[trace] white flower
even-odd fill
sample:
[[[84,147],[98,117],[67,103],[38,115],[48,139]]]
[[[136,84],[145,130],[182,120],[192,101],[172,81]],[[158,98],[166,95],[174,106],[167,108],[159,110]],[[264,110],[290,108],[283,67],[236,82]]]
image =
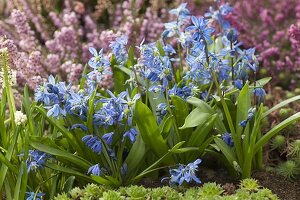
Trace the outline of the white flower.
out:
[[[15,123],[16,125],[20,125],[26,123],[27,119],[27,116],[20,111],[16,111],[14,115],[15,119]]]

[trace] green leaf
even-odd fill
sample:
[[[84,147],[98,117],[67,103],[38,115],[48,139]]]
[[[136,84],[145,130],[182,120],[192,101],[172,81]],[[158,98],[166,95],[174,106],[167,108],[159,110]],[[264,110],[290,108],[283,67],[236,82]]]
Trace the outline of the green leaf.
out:
[[[263,114],[263,118],[267,116],[274,111],[287,105],[290,103],[294,102],[295,101],[300,100],[300,95],[296,95],[298,96],[295,96],[286,100],[281,102],[273,107],[269,110],[264,113]]]
[[[269,140],[283,129],[289,125],[300,119],[300,112],[299,112],[295,114],[286,119],[277,125],[260,138],[257,142],[254,147],[254,153],[255,153],[269,141]]]
[[[87,121],[87,125],[89,132],[90,133],[94,133],[94,125],[93,121],[94,107],[94,101],[97,91],[97,89],[95,89],[90,98],[88,102],[88,110]]]
[[[33,148],[37,149],[46,153],[48,153],[55,156],[64,158],[64,159],[69,161],[83,169],[88,169],[91,165],[92,164],[82,158],[79,157],[68,152],[63,151],[46,145],[39,143],[40,142],[31,141],[30,144]]]
[[[141,101],[137,101],[135,105],[134,116],[134,120],[135,120],[139,130],[144,142],[148,145],[157,156],[160,157],[164,156],[168,151],[168,147],[160,133],[159,128],[156,123],[156,120],[153,114],[149,108],[143,103]],[[169,157],[165,159],[167,163],[173,163],[172,159],[173,158]]]
[[[250,110],[251,103],[251,99],[249,87],[249,83],[247,82],[242,89],[239,94],[237,98],[237,102],[236,121],[235,125],[236,133],[237,134],[232,134],[233,142],[234,140],[234,145],[236,149],[236,153],[239,161],[239,163],[243,163],[243,149],[241,143],[241,135],[244,127],[240,126],[240,122],[247,119],[248,113],[249,108]],[[243,131],[247,138],[249,134],[249,128],[247,128]]]
[[[175,150],[170,150],[171,153],[182,154],[180,153],[185,153],[193,151],[197,151],[200,149],[197,147],[183,147],[185,148],[173,149]]]
[[[64,182],[63,187],[63,192],[68,193],[70,191],[72,191],[70,190],[74,187],[75,177],[76,176],[72,176],[68,177],[68,179]]]
[[[217,117],[217,114],[214,114],[205,121],[203,125],[197,127],[195,131],[192,134],[187,144],[189,146],[196,147],[201,146],[204,141],[205,141],[207,137],[211,135],[212,132],[211,132],[214,126],[215,121]]]
[[[187,99],[187,102],[197,107],[198,107],[198,109],[203,111],[204,112],[212,114],[212,115],[216,113],[216,112],[212,107],[202,100],[195,97],[190,97],[192,98]],[[222,120],[221,119],[220,115],[218,115],[215,123],[216,129],[223,133],[227,132],[226,128]]]
[[[236,161],[235,153],[234,152],[223,140],[219,138],[215,138],[214,140],[216,144],[221,151],[227,159],[231,165],[232,165],[234,161]]]
[[[82,74],[82,78],[80,80],[80,90],[83,90],[85,85],[86,77],[86,75],[88,71],[88,65],[87,63],[84,67],[83,73]]]
[[[130,46],[128,52],[128,59],[129,61],[131,66],[133,66],[135,63],[134,54],[134,50],[132,46]]]
[[[38,106],[34,107],[43,115],[50,124],[58,129],[64,136],[72,146],[72,147],[76,148],[77,151],[82,155],[83,155],[83,150],[79,147],[81,147],[77,142],[77,141],[71,133],[64,127],[59,123],[57,123],[57,121],[52,118],[47,116],[46,111],[42,108]]]
[[[118,94],[126,90],[125,85],[126,78],[127,74],[123,73],[123,71],[118,67],[117,66],[117,62],[114,55],[113,57],[112,55],[111,62],[111,68],[113,72],[114,86],[114,92]]]
[[[202,108],[198,107],[197,107],[186,117],[184,125],[178,129],[182,129],[194,127],[204,124],[207,119],[212,115],[211,113],[203,112]]]
[[[138,166],[142,164],[142,161],[144,158],[146,150],[145,148],[145,144],[141,137],[140,133],[138,136],[137,134],[136,140],[132,147],[131,148],[127,157],[125,161],[128,167],[128,171],[127,171],[126,175],[130,176],[132,172],[134,172],[138,167]]]
[[[114,186],[114,183],[109,180],[99,176],[93,175],[91,175],[92,180],[96,181],[97,183],[109,186]]]
[[[267,77],[260,79],[256,81],[256,85],[258,86],[262,86],[261,87],[265,85],[271,81],[272,77]],[[251,85],[252,86],[254,86],[253,82]]]
[[[172,127],[172,122],[173,122],[172,120],[173,116],[167,116],[169,115],[165,116],[163,120],[159,126],[159,128],[160,132],[164,139],[168,137],[169,134]]]
[[[51,169],[65,173],[76,176],[77,177],[83,178],[84,179],[88,181],[92,180],[91,179],[90,177],[77,171],[78,170],[74,170],[69,167],[64,167],[56,164],[50,163],[49,162],[46,164],[46,168],[47,167]]]

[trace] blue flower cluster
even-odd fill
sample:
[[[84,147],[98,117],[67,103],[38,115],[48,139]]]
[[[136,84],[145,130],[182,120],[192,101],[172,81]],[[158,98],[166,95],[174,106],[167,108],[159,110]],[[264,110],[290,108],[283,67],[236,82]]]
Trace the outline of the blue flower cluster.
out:
[[[223,141],[229,146],[232,147],[234,146],[234,142],[232,138],[232,135],[229,133],[224,133],[222,136]]]
[[[256,108],[250,108],[248,111],[248,115],[246,120],[243,120],[240,122],[240,126],[245,127],[246,127],[247,123],[252,120],[252,119],[254,116],[256,112]]]
[[[29,150],[28,152],[28,156],[26,160],[27,171],[29,172],[31,171],[35,171],[40,168],[44,168],[48,159],[50,158],[50,155],[46,153],[36,150]],[[24,153],[23,153],[18,156],[24,156]]]
[[[30,192],[26,192],[26,200],[42,200],[43,198],[41,197],[45,196],[45,193],[40,193]]]
[[[152,84],[148,91],[165,91],[168,86],[168,82],[173,80],[173,72],[171,60],[167,55],[175,53],[175,50],[170,46],[166,46],[164,49],[164,53],[165,55],[162,55],[155,43],[151,43],[149,44],[141,45],[139,48],[141,54],[141,58],[139,60],[140,65],[145,67],[143,68],[142,74],[153,83]]]
[[[196,176],[196,172],[198,171],[198,165],[203,161],[200,159],[198,159],[193,162],[185,166],[186,165],[179,164],[179,167],[176,169],[171,169],[169,172],[171,176],[170,179],[170,184],[175,184],[182,185],[185,180],[188,183],[192,182],[190,181],[194,181],[197,183],[201,183],[200,179]]]
[[[93,70],[87,74],[88,81],[91,83],[100,83],[104,75],[111,75],[112,73],[110,69],[110,63],[108,59],[103,53],[103,49],[101,49],[98,53],[97,50],[95,48],[91,47],[90,46],[89,50],[92,55],[93,55],[88,62],[89,65]]]
[[[123,65],[127,60],[128,56],[127,50],[126,47],[128,40],[127,36],[123,35],[124,36],[119,37],[109,45],[111,49],[113,54],[115,55],[117,62]]]

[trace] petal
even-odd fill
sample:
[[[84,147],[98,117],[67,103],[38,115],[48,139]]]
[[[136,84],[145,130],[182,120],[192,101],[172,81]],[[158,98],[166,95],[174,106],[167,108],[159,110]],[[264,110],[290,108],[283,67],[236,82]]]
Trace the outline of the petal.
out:
[[[89,47],[89,52],[95,56],[97,56],[98,55],[97,50],[93,47]]]

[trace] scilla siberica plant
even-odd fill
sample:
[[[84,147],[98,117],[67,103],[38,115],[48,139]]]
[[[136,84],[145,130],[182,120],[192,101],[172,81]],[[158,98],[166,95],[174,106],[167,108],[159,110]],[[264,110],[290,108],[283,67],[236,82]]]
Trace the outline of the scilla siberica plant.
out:
[[[169,12],[177,17],[175,21],[167,23],[161,39],[155,43],[141,44],[135,49],[127,46],[126,36],[121,37],[109,45],[113,52],[109,55],[90,47],[91,56],[78,87],[59,82],[51,75],[47,82],[37,88],[35,95],[35,102],[26,112],[32,134],[26,141],[33,148],[41,152],[52,155],[53,162],[42,163],[46,169],[52,169],[59,173],[72,175],[84,183],[94,181],[103,184],[116,186],[133,183],[143,177],[156,170],[182,163],[178,170],[171,170],[171,180],[180,184],[184,181],[199,180],[195,174],[200,157],[208,152],[225,161],[231,172],[237,172],[244,177],[249,177],[253,168],[261,167],[262,147],[273,135],[300,117],[299,113],[288,118],[264,135],[260,131],[261,120],[276,109],[300,98],[296,96],[283,102],[266,112],[262,113],[262,103],[265,93],[262,86],[271,79],[256,80],[258,64],[254,48],[243,49],[236,30],[231,27],[225,17],[233,9],[225,3],[216,10],[211,9],[204,17],[191,16],[184,3],[178,8]],[[115,82],[113,90],[104,91],[98,88],[103,76],[111,73]],[[36,115],[31,115],[33,111],[39,111]],[[51,134],[44,134],[45,128]],[[139,52],[138,56],[135,55],[135,50]],[[5,181],[0,179],[0,185]],[[10,121],[14,121],[13,114]],[[39,120],[34,121],[32,116]]]

